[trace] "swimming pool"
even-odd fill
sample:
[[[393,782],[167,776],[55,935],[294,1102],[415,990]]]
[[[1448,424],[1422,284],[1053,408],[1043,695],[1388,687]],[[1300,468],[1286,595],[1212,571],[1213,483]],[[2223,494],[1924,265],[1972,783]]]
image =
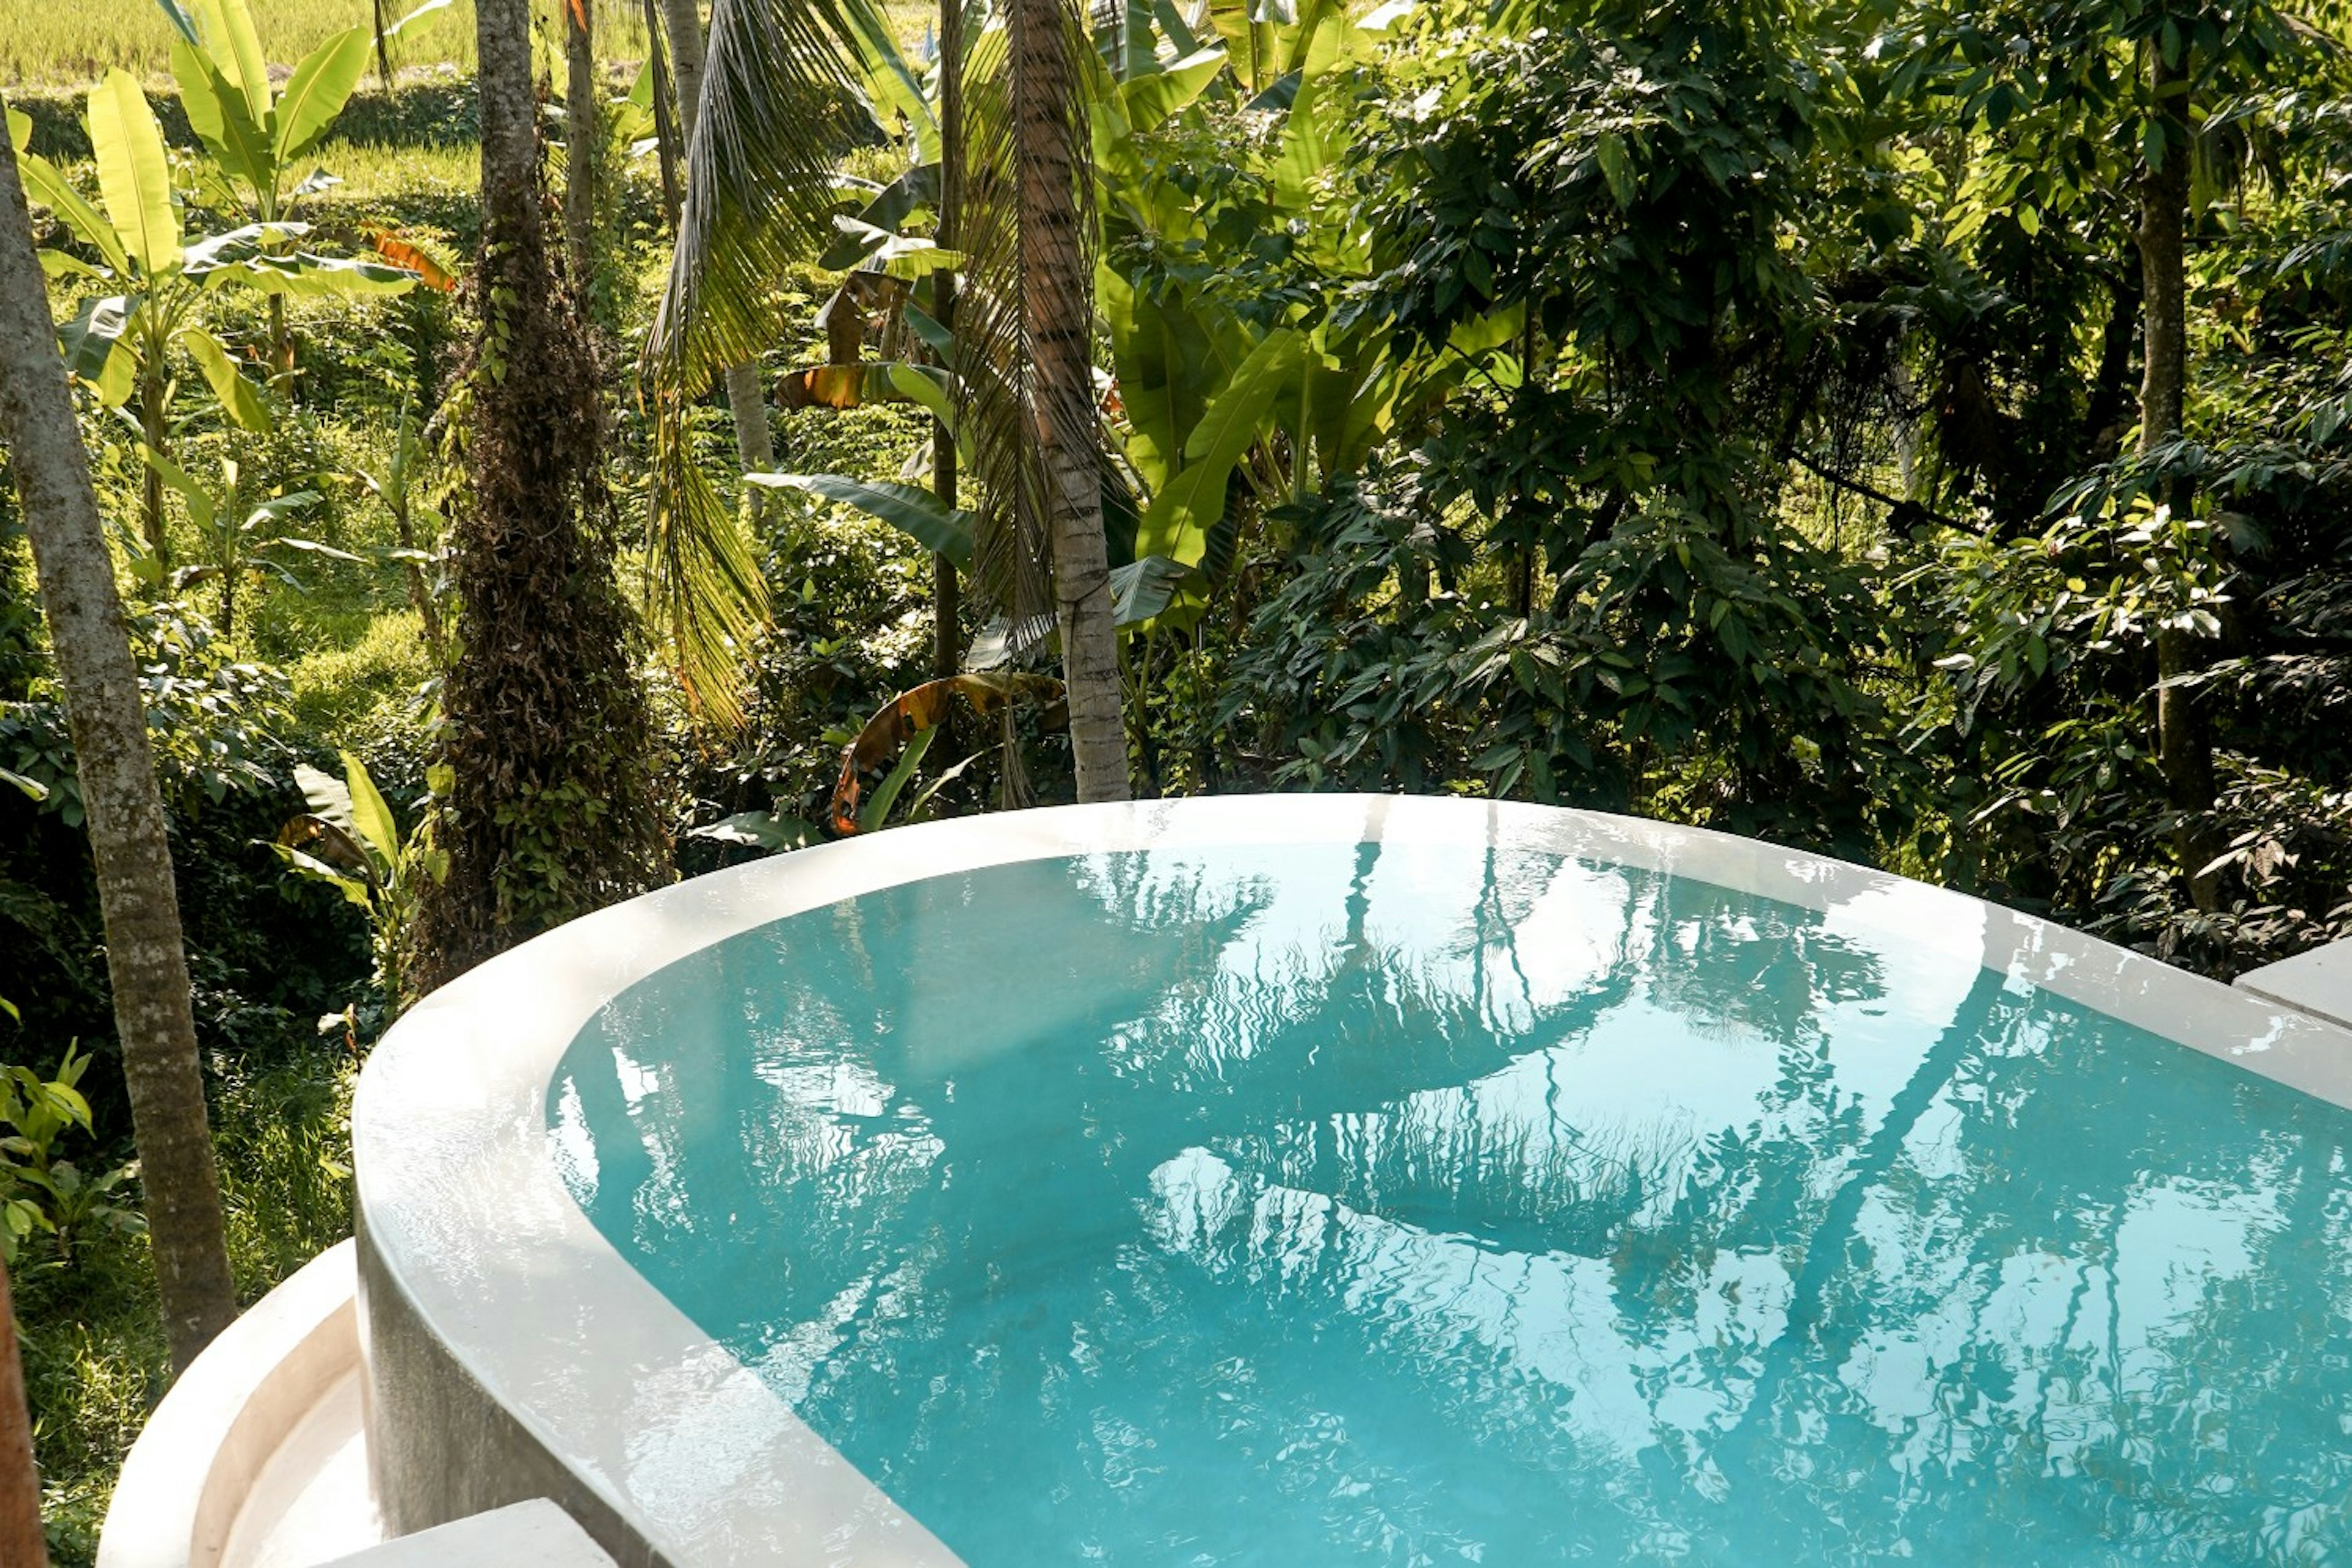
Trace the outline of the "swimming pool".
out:
[[[676,889],[518,952],[503,984],[429,1005],[372,1067],[354,1129],[378,1288],[632,1541],[677,1563],[2328,1563],[2352,1540],[2352,1123],[2344,1034],[1980,901],[1742,840],[1581,814],[1421,799],[1283,797],[1047,812],[896,831]],[[385,1182],[371,1168],[447,1073],[472,1074],[478,1114]]]

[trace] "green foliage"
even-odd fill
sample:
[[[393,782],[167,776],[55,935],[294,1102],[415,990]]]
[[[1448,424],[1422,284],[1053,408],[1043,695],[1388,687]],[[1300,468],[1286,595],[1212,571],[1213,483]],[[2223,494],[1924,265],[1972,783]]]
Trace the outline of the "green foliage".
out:
[[[342,781],[304,764],[295,765],[295,779],[311,810],[287,822],[268,847],[298,874],[332,887],[367,916],[373,936],[376,987],[388,999],[406,995],[403,972],[422,880],[442,882],[448,874],[448,857],[420,833],[403,835],[392,810],[361,760],[346,752]],[[427,784],[436,796],[448,794],[448,780],[436,768],[427,772]]]
[[[68,1047],[53,1079],[22,1066],[0,1068],[0,1261],[16,1273],[25,1272],[26,1248],[37,1242],[53,1254],[58,1267],[69,1265],[78,1238],[93,1225],[136,1231],[142,1224],[137,1213],[115,1202],[115,1196],[136,1170],[133,1165],[88,1176],[58,1150],[61,1138],[75,1128],[87,1137],[93,1133],[89,1106],[76,1087],[90,1061]]]

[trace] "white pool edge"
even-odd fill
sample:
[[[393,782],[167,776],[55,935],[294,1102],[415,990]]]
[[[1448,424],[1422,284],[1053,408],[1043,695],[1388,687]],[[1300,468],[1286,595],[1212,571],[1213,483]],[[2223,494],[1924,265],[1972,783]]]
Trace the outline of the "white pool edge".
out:
[[[544,1112],[551,1082],[571,1040],[608,999],[666,965],[725,938],[828,903],[922,879],[1034,858],[1165,847],[1358,842],[1398,837],[1477,852],[1504,847],[1556,853],[1675,874],[1822,910],[1867,894],[1903,901],[1934,944],[2336,1104],[2352,1108],[2352,1032],[2067,929],[1881,871],[1705,830],[1531,805],[1402,796],[1268,795],[1047,809],[923,825],[811,848],[694,879],[583,919],[488,963],[418,1005],[376,1047],[352,1113],[358,1206],[379,1267],[454,1362],[600,1502],[675,1568],[821,1563],[862,1568],[954,1568],[958,1560],[806,1426],[756,1375],[667,1302],[593,1227],[556,1173]]]
[[[319,1255],[247,1310],[205,1349],[160,1402],[123,1463],[101,1531],[97,1568],[215,1568],[239,1532],[267,1534],[274,1521],[250,1519],[247,1512],[275,1469],[299,1468],[319,1456],[287,1453],[287,1444],[359,1368],[360,1348],[355,1325],[353,1247],[347,1240]],[[334,1543],[365,1544],[372,1521],[362,1519]],[[363,1489],[346,1500],[363,1514],[372,1506]]]

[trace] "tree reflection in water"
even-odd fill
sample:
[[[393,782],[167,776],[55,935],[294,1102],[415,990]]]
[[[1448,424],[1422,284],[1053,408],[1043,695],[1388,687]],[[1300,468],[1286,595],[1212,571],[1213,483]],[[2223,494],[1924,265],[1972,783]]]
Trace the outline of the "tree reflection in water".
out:
[[[1681,879],[1532,854],[1362,846],[1034,861],[914,884],[775,923],[661,972],[619,999],[575,1042],[550,1102],[559,1152],[591,1217],[685,1312],[761,1372],[826,1436],[972,1563],[2337,1563],[2352,1537],[2352,1281],[2344,1112],[2024,985],[1862,903],[1820,914]]]

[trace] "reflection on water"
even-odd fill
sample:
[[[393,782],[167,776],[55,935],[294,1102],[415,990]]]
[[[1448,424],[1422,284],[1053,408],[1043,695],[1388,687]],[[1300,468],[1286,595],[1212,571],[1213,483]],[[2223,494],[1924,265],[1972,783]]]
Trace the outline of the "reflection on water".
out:
[[[996,868],[872,895],[752,931],[654,975],[581,1034],[550,1099],[556,1149],[593,1222],[684,1311],[761,1372],[813,1425],[977,1568],[1055,1564],[1790,1563],[2336,1563],[2352,1545],[2352,1226],[2344,1167],[2352,1116],[1988,971],[1876,895],[1822,915],[1689,881],[1538,855],[1370,847],[1118,855]]]

